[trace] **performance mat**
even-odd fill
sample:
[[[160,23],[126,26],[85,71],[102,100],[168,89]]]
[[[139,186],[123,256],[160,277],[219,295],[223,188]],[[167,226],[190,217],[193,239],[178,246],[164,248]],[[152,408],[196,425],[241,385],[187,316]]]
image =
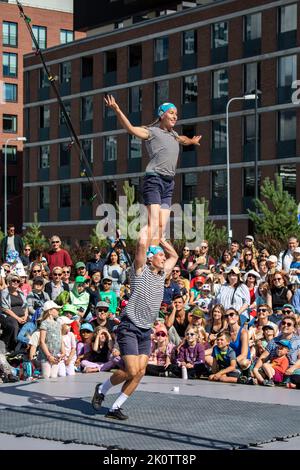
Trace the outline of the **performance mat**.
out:
[[[35,404],[19,407],[11,406],[0,411],[0,432],[14,435],[31,437],[101,446],[108,449],[179,450],[206,449],[234,449],[245,448],[278,439],[300,435],[300,407],[292,406],[257,403],[225,399],[217,399],[193,396],[147,392],[140,391],[134,394],[126,403],[124,413],[129,414],[129,420],[120,422],[103,417],[117,395],[108,395],[99,414],[93,410],[90,403],[91,398],[57,400],[46,404]]]

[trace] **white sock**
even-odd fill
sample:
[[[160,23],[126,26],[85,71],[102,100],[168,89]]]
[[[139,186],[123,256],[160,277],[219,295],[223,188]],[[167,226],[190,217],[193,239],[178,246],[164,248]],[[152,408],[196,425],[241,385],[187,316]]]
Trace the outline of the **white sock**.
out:
[[[101,394],[106,395],[109,390],[109,389],[113,387],[113,385],[110,380],[111,379],[107,379],[102,385],[99,385],[98,389],[99,393],[103,393]]]
[[[128,398],[128,396],[122,392],[121,392],[119,396],[116,401],[115,401],[110,409],[110,411],[113,411],[120,408],[123,404]]]

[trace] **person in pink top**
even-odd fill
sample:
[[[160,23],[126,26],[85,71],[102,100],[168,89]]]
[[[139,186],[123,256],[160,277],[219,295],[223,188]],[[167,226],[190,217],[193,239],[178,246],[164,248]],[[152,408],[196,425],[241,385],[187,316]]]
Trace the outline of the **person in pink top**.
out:
[[[61,242],[60,238],[56,235],[53,235],[50,241],[51,245],[51,249],[45,255],[48,265],[51,273],[53,269],[53,268],[59,266],[59,267],[63,267],[65,266],[70,267],[73,265],[72,260],[68,251],[61,248]]]

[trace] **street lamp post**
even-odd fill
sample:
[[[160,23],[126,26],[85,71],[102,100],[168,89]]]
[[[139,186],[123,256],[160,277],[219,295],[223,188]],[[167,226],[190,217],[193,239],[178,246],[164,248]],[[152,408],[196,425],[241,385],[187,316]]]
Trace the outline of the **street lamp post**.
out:
[[[232,102],[238,100],[252,100],[256,99],[256,94],[247,94],[241,97],[234,97],[230,99],[227,103],[226,108],[226,134],[227,154],[226,152],[227,158],[227,214],[227,226],[228,242],[228,246],[231,242],[232,237],[231,220],[231,206],[230,183],[230,164],[229,141],[229,107]]]
[[[16,138],[11,138],[7,139],[5,143],[4,154],[4,230],[5,236],[7,233],[7,149],[9,142],[14,141],[21,141],[26,142],[26,137],[14,137]]]

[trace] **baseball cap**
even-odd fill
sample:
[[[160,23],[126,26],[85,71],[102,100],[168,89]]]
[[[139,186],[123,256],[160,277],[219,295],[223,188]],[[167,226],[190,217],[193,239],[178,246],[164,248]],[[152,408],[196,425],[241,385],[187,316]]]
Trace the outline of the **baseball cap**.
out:
[[[271,330],[275,331],[275,326],[274,326],[271,324],[267,324],[263,326],[262,329],[263,331],[269,329],[273,329]]]
[[[70,325],[74,320],[69,318],[65,316],[60,316],[59,318],[58,316],[57,323],[60,323],[61,325],[65,324]]]
[[[200,282],[202,282],[204,285],[206,278],[203,276],[198,276],[196,277],[195,277],[194,281],[195,283]]]
[[[109,304],[107,302],[103,301],[99,301],[96,306],[96,310],[97,309],[102,307],[103,308],[109,308]]]
[[[278,259],[275,255],[270,255],[267,259],[267,261],[275,263],[277,263]]]
[[[77,315],[78,313],[76,306],[71,304],[65,304],[62,309],[63,313],[71,313],[73,315]]]
[[[172,108],[173,108],[177,109],[175,105],[174,104],[169,102],[166,102],[162,104],[158,107],[157,113],[158,117],[160,117],[167,111]]]
[[[296,247],[293,252],[294,253],[300,253],[300,247]]]
[[[196,307],[190,312],[192,316],[194,316],[198,318],[205,318],[205,314],[203,310],[198,307]]]
[[[253,241],[254,241],[254,237],[252,235],[249,235],[245,236],[245,239],[249,239]]]
[[[80,261],[76,263],[75,268],[76,269],[85,267],[83,268],[87,267],[85,265],[85,263],[84,263]]]
[[[39,276],[36,276],[38,277],[33,278],[32,283],[33,285],[39,283],[40,283],[44,284],[44,280],[45,281],[43,277]]]
[[[93,326],[89,323],[83,323],[80,328],[80,331],[85,330],[92,332],[94,331]]]
[[[287,308],[291,309],[293,313],[295,313],[295,309],[293,305],[289,304],[284,304],[282,308],[282,309]]]
[[[86,282],[86,278],[82,276],[77,276],[75,279],[75,283],[84,283]]]
[[[113,280],[113,278],[109,276],[104,276],[102,280],[103,283],[104,280],[108,280],[112,282]]]
[[[237,266],[233,266],[233,267],[226,269],[225,273],[228,274],[232,272],[234,272],[236,274],[241,274],[240,270]]]
[[[92,251],[99,252],[101,251],[99,247],[95,246],[92,248]]]
[[[44,312],[45,312],[51,309],[56,309],[58,310],[62,307],[58,305],[53,301],[51,300],[48,301],[46,301],[43,307]]]
[[[290,341],[286,339],[280,339],[276,340],[275,338],[276,343],[288,348],[289,349],[291,349],[292,346]]]

